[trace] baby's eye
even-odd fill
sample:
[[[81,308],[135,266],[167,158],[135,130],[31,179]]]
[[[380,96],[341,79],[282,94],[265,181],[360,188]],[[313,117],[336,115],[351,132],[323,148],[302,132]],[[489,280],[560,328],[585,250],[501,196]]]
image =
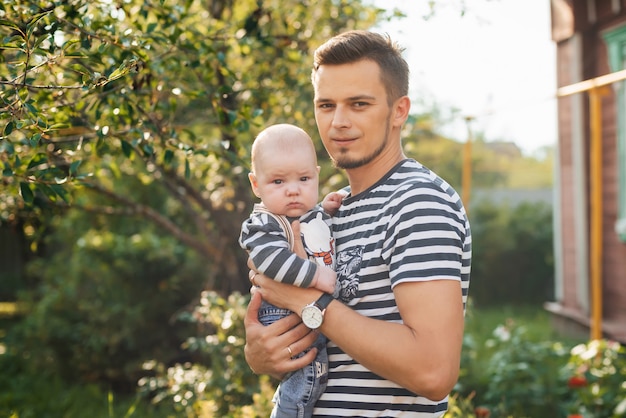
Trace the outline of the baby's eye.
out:
[[[274,184],[275,184],[279,185],[283,183],[284,182],[280,179],[276,179],[271,182]]]
[[[300,178],[300,181],[305,182],[310,180],[311,178],[307,176],[304,176]]]

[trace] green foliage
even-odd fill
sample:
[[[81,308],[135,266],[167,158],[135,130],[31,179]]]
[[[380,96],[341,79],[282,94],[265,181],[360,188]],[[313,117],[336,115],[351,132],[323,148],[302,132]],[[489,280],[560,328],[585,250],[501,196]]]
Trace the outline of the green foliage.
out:
[[[617,342],[605,340],[591,341],[581,344],[579,340],[563,339],[551,328],[548,313],[532,307],[523,308],[509,306],[479,310],[469,307],[461,364],[461,374],[447,417],[468,416],[499,418],[510,417],[519,418],[552,417],[615,418],[625,416],[626,350]]]
[[[310,80],[310,57],[313,49],[334,33],[348,29],[370,27],[380,11],[357,2],[325,0],[312,7],[309,2],[244,0],[236,2],[222,0],[173,2],[134,0],[121,2],[77,0],[58,2],[16,0],[3,5],[0,35],[3,39],[0,75],[0,165],[3,187],[0,196],[0,222],[23,222],[37,232],[50,216],[70,205],[92,211],[133,217],[141,222],[152,223],[215,263],[222,276],[213,283],[225,292],[245,288],[245,266],[235,235],[254,200],[245,174],[249,147],[256,133],[265,125],[279,121],[295,123],[314,133]],[[167,205],[178,205],[185,215],[176,217],[139,199],[135,193],[125,194],[114,188],[119,181],[158,186],[168,197]],[[80,189],[103,198],[94,205],[95,198],[80,202]],[[27,237],[35,241],[39,236],[30,232]]]
[[[269,414],[275,382],[252,375],[243,358],[243,318],[248,297],[239,295],[223,298],[212,292],[204,292],[199,304],[193,312],[178,319],[196,324],[196,336],[185,342],[185,347],[192,355],[193,361],[175,363],[169,367],[156,361],[146,362],[144,368],[152,374],[140,381],[141,398],[119,398],[95,385],[69,385],[56,374],[32,368],[31,358],[20,354],[8,341],[6,353],[0,355],[0,416],[33,417],[169,417],[173,416],[250,418]],[[548,314],[535,308],[521,309],[517,307],[485,310],[469,308],[460,381],[451,398],[446,418],[505,418],[544,417],[565,418],[575,412],[586,418],[615,418],[624,416],[624,396],[626,373],[624,348],[617,343],[604,340],[578,345],[571,341],[559,342],[549,324]],[[216,374],[229,373],[226,378]]]
[[[545,155],[525,156],[514,143],[503,141],[486,141],[482,136],[471,141],[471,185],[473,189],[529,189],[550,188],[552,184],[553,159],[550,149],[546,150]],[[403,132],[405,153],[436,172],[459,191],[461,191],[464,159],[467,151],[465,138],[461,143],[438,134],[450,121],[461,117],[453,111],[451,115],[442,115],[442,110],[435,106],[430,106],[425,114],[410,115]]]
[[[471,295],[477,305],[481,306],[506,303],[539,304],[552,299],[553,285],[552,210],[547,204],[526,202],[513,207],[506,204],[496,205],[487,200],[470,207],[470,219],[472,227],[473,249]]]
[[[26,294],[24,298],[30,308],[23,320],[11,330],[15,333],[14,344],[35,367],[57,373],[64,378],[75,381],[108,383],[117,390],[133,390],[141,371],[141,365],[146,356],[167,361],[178,356],[180,343],[190,331],[190,327],[174,326],[170,319],[178,310],[183,310],[198,293],[204,284],[204,277],[198,274],[202,269],[202,261],[172,237],[160,236],[157,232],[122,224],[115,226],[109,223],[99,226],[96,218],[87,218],[79,211],[58,220],[54,235],[49,235],[45,243],[51,255],[29,263],[29,273],[40,281],[37,291]],[[86,228],[87,222],[92,222],[91,228]]]
[[[459,392],[451,395],[450,394],[448,406],[448,411],[444,414],[443,418],[476,418],[477,416],[475,413],[476,409],[473,403],[473,393],[466,397],[460,396]]]
[[[10,418],[55,418],[59,417],[72,418],[92,417],[97,418],[149,418],[166,417],[167,408],[155,408],[136,395],[116,396],[112,391],[104,389],[95,384],[85,384],[81,385],[69,384],[59,376],[42,369],[34,369],[27,358],[14,351],[10,350],[0,356],[0,416]]]
[[[454,392],[459,404],[471,402],[475,407],[477,417],[505,417],[512,416],[517,418],[532,417],[558,417],[563,407],[563,396],[567,392],[567,387],[560,377],[560,371],[567,361],[569,341],[560,342],[550,324],[548,314],[537,307],[503,307],[484,309],[477,309],[470,305],[467,316],[462,355],[460,377]]]
[[[213,292],[203,292],[198,306],[190,313],[181,315],[180,319],[197,324],[197,336],[190,337],[183,347],[195,355],[196,363],[179,363],[169,367],[159,363],[152,363],[147,366],[155,373],[155,377],[143,378],[138,382],[142,393],[152,396],[153,403],[167,402],[173,404],[176,410],[188,417],[203,416],[238,417],[247,412],[254,411],[254,416],[270,416],[272,387],[267,377],[257,377],[246,364],[244,356],[245,334],[243,323],[249,297],[235,293],[225,299]]]
[[[564,375],[572,394],[572,399],[570,405],[570,413],[577,413],[586,418],[617,418],[626,416],[626,349],[618,342],[603,340],[593,340],[587,343],[575,346],[572,350],[567,366],[564,370]]]
[[[461,381],[465,381],[452,396],[449,410],[445,417],[528,418],[542,417],[619,418],[626,415],[626,351],[619,343],[607,340],[596,340],[577,345],[570,349],[562,343],[530,338],[525,328],[509,321],[509,325],[500,325],[493,331],[493,338],[486,340],[483,346],[464,345],[464,356]],[[472,335],[471,341],[476,341],[477,335]],[[476,361],[487,367],[476,366]]]
[[[494,330],[494,339],[487,343],[493,345],[493,354],[488,363],[485,371],[489,379],[485,396],[485,401],[494,406],[492,411],[499,411],[501,417],[507,414],[520,418],[526,417],[557,416],[562,413],[563,406],[560,401],[563,397],[567,388],[559,377],[559,372],[566,361],[568,352],[562,344],[548,341],[534,341],[527,339],[525,327],[500,326]]]

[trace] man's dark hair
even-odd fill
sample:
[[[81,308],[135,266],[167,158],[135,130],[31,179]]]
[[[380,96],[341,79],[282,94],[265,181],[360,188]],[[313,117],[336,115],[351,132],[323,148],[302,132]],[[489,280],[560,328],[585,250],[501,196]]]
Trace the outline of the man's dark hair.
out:
[[[380,69],[381,79],[387,94],[387,100],[390,104],[400,97],[408,95],[409,73],[409,66],[402,56],[403,49],[390,39],[389,35],[383,35],[368,31],[354,30],[337,35],[318,47],[314,54],[314,64],[312,74],[313,79],[320,66],[325,65],[337,65],[353,63],[363,60],[370,60],[377,63]]]

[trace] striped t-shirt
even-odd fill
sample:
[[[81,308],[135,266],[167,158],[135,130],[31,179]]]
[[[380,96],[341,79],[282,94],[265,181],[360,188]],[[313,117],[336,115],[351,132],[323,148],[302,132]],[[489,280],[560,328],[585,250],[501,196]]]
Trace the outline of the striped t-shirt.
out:
[[[333,220],[333,234],[336,242],[337,268],[341,301],[362,315],[391,322],[402,322],[392,290],[397,283],[447,279],[458,281],[462,289],[464,307],[467,300],[471,259],[471,237],[469,223],[458,194],[441,178],[414,160],[406,159],[400,163],[370,189],[356,196],[348,195]],[[314,417],[440,417],[447,410],[447,399],[437,402],[418,396],[392,382],[378,376],[356,362],[331,341],[328,345],[329,363],[329,379],[326,391],[318,401],[314,413]]]
[[[242,248],[248,251],[257,271],[277,281],[294,285],[300,287],[309,287],[315,275],[318,265],[334,268],[334,242],[331,232],[331,217],[318,205],[300,217],[291,219],[283,215],[272,214],[263,204],[255,204],[252,214],[242,224],[239,242]],[[293,252],[294,238],[290,223],[295,220],[299,220],[302,241],[308,259],[302,259]]]

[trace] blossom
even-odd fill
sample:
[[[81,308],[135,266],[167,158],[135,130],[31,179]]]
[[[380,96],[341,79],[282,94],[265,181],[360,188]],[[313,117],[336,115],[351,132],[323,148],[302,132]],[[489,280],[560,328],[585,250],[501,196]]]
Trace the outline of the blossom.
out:
[[[490,410],[488,408],[484,407],[476,407],[474,411],[477,418],[489,418],[490,414]]]
[[[579,388],[587,386],[588,383],[586,378],[583,376],[572,376],[568,381],[568,387],[573,388]]]

